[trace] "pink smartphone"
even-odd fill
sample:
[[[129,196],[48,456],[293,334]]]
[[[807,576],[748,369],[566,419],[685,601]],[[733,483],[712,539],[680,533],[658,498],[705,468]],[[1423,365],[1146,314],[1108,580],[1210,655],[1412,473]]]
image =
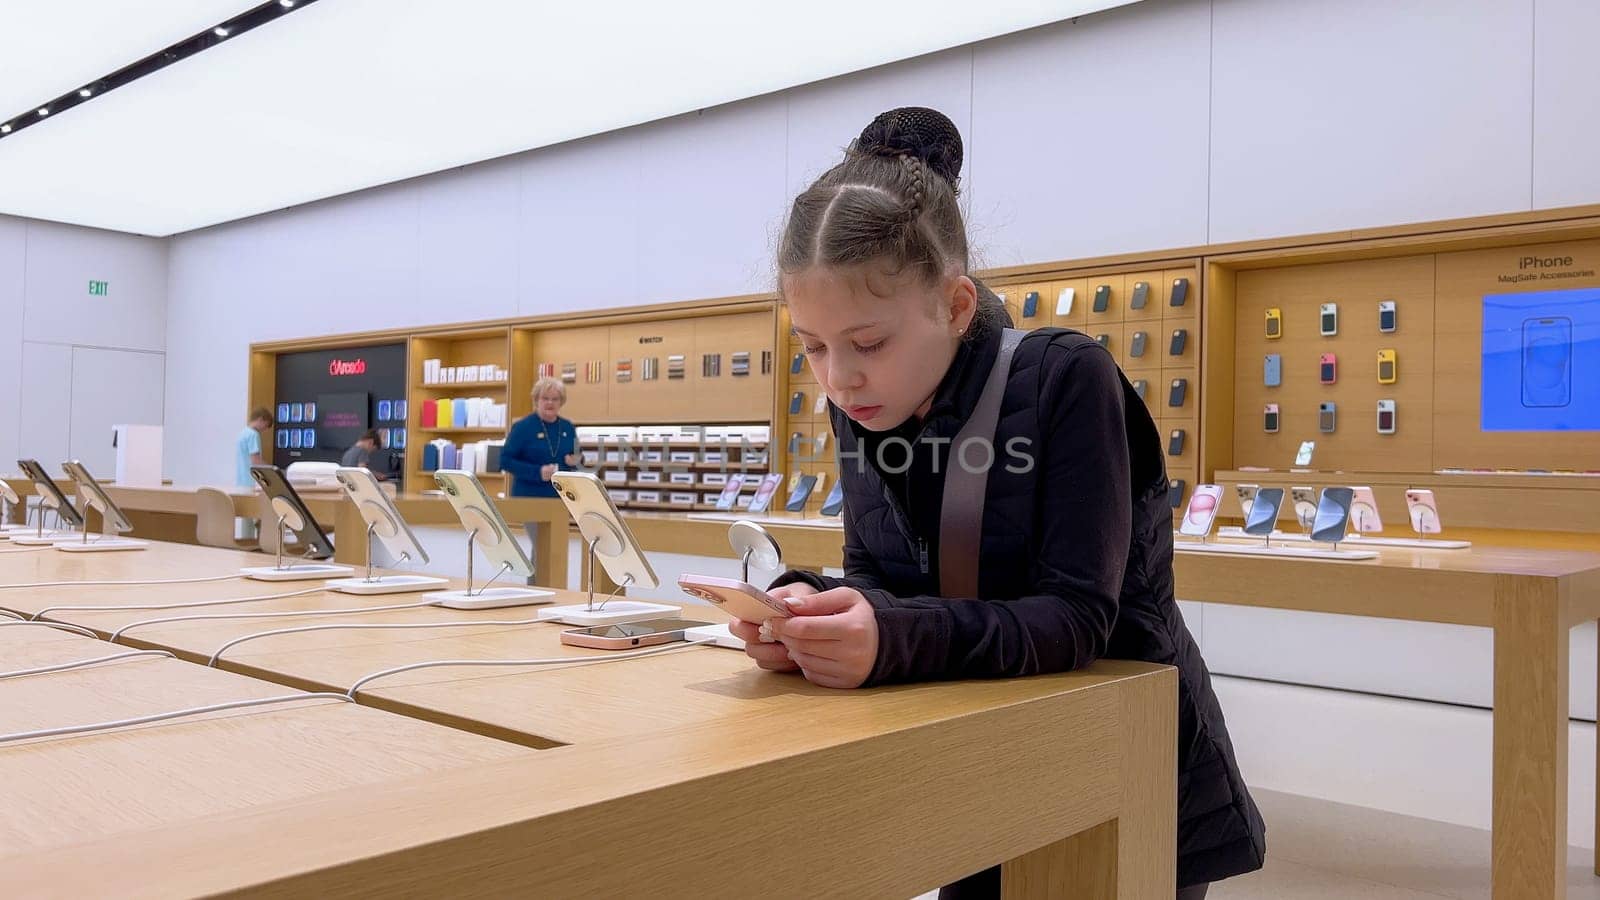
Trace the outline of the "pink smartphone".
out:
[[[1418,534],[1440,534],[1442,529],[1433,491],[1425,489],[1408,489],[1405,494],[1412,527]]]
[[[689,595],[705,600],[744,621],[759,624],[771,618],[792,617],[791,613],[784,603],[771,597],[764,591],[740,580],[711,576],[684,574],[678,578],[679,587]]]
[[[1376,533],[1384,530],[1373,491],[1369,486],[1352,486],[1353,495],[1350,520],[1355,531],[1359,533]]]
[[[1222,489],[1219,485],[1198,485],[1192,495],[1179,529],[1180,533],[1188,536],[1203,537],[1208,535],[1220,504]]]
[[[679,619],[657,619],[645,621],[597,626],[563,631],[559,637],[562,644],[597,649],[629,649],[663,644],[683,640],[685,629],[704,626],[710,623]]]

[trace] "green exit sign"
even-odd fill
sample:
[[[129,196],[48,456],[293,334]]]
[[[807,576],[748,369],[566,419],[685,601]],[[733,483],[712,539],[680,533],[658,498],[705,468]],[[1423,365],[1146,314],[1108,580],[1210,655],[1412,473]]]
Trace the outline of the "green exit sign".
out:
[[[93,296],[104,296],[108,295],[109,281],[101,281],[91,280],[89,283],[89,294]]]

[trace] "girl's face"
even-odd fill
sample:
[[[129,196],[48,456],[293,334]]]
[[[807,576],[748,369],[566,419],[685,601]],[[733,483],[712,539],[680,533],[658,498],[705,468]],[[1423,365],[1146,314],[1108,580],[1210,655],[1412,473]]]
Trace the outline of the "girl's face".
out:
[[[536,408],[539,416],[546,421],[555,421],[563,404],[560,394],[553,390],[547,390],[537,399]]]
[[[976,306],[976,285],[964,275],[949,275],[930,287],[913,275],[890,276],[868,267],[837,269],[815,267],[781,279],[794,331],[800,337],[821,388],[835,405],[868,430],[884,431],[927,413],[934,393],[952,361],[961,335],[971,323]]]

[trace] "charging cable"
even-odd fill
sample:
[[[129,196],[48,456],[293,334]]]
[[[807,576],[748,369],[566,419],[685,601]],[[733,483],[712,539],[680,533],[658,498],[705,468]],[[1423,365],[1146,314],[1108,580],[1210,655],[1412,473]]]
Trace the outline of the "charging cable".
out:
[[[325,692],[286,695],[222,703],[126,719],[81,725],[69,726],[0,735],[0,744],[30,739],[71,735],[114,729],[221,711],[316,699],[334,699],[346,702],[353,702],[352,698],[340,693]]]
[[[549,620],[490,620],[413,623],[331,623],[270,630],[246,635],[231,640],[222,645],[208,660],[207,666],[215,666],[224,652],[239,644],[260,638],[286,634],[331,630],[402,629],[437,628],[479,626],[510,626],[544,624]]]
[[[130,585],[153,585],[203,583],[247,578],[248,577],[238,573],[221,576],[210,576],[194,578],[148,580],[63,581],[5,584],[0,584],[0,589],[13,589],[43,587],[119,586]]]
[[[620,661],[682,650],[694,646],[711,643],[712,639],[701,639],[667,645],[663,647],[592,657],[570,657],[520,660],[440,660],[416,663],[389,669],[363,676],[352,685],[345,696],[353,702],[357,692],[362,686],[375,680],[404,672],[427,668],[449,666],[539,666],[552,665],[571,666]]]
[[[335,609],[322,609],[248,613],[223,613],[174,616],[137,621],[121,627],[110,635],[109,639],[113,644],[127,631],[140,626],[188,621],[236,619],[277,618],[350,614],[423,608],[439,605],[436,600],[415,603]]]
[[[10,620],[0,622],[0,627],[11,626],[27,626],[50,627],[81,634],[96,640],[100,640],[99,635],[89,629],[67,623],[62,623],[50,621]]]
[[[0,555],[19,553],[34,552],[51,549],[51,546],[28,546],[24,547],[11,547],[0,549]]]
[[[176,658],[173,653],[163,650],[137,650],[83,660],[28,669],[0,672],[0,680],[11,678],[64,671],[114,661],[139,657],[154,656]]]
[[[288,592],[227,599],[160,604],[106,605],[62,605],[47,607],[33,614],[32,618],[38,620],[48,613],[60,611],[118,611],[176,609],[235,604],[277,599],[283,599],[323,592],[326,588],[318,587]]]

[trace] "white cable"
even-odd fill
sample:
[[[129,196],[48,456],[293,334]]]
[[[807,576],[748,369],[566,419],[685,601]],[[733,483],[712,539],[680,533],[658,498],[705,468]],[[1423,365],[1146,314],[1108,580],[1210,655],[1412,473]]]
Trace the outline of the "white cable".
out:
[[[26,617],[18,613],[5,609],[0,609],[0,615],[4,615],[19,620],[26,620]]]
[[[0,584],[0,589],[12,589],[42,587],[120,586],[125,585],[152,585],[202,583],[247,578],[242,573],[222,576],[211,576],[195,578],[148,580],[67,581],[6,584]]]
[[[33,614],[32,618],[39,619],[48,613],[59,611],[116,611],[174,609],[237,604],[264,600],[281,599],[321,592],[327,589],[323,587],[317,587],[288,592],[213,600],[155,604],[111,605],[62,605],[47,607]]]
[[[0,621],[0,627],[9,626],[28,626],[51,627],[74,632],[85,635],[96,640],[100,639],[98,634],[86,628],[66,623],[43,621],[18,620],[14,621]]]
[[[711,638],[671,644],[651,649],[591,657],[572,657],[518,660],[440,660],[411,664],[385,670],[362,677],[352,685],[345,696],[353,701],[356,693],[363,685],[371,681],[391,675],[419,669],[446,666],[531,666],[554,665],[583,665],[618,661],[680,650],[699,645],[711,643]]]
[[[34,552],[51,549],[51,546],[46,545],[44,546],[36,546],[16,547],[0,549],[0,555],[19,553]]]
[[[325,698],[353,702],[349,697],[339,693],[320,692],[286,695],[223,703],[120,720],[0,735],[0,743],[38,738],[70,735],[138,725],[219,711],[304,700]]]
[[[111,634],[109,639],[113,644],[128,630],[139,626],[188,621],[316,616],[373,612],[423,608],[438,605],[438,601],[424,601],[415,603],[353,608],[300,610],[251,613],[224,613],[175,616],[137,621],[123,626]]]
[[[500,625],[512,626],[519,625],[544,624],[549,620],[529,620],[489,620],[412,623],[329,623],[272,630],[245,635],[223,644],[209,659],[207,666],[215,666],[223,652],[240,643],[276,635],[328,630],[394,629],[435,628]]]
[[[0,672],[0,679],[50,673],[84,667],[100,663],[145,656],[158,656],[176,658],[173,653],[163,650],[137,650],[89,659],[28,669]]]

